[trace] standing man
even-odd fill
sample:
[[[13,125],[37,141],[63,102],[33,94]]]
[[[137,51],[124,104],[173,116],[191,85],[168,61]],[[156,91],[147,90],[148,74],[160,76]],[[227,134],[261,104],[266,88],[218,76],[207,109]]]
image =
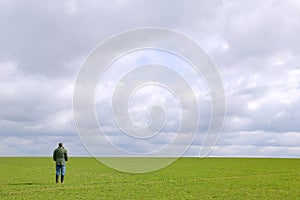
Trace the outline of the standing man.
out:
[[[68,157],[67,150],[63,147],[63,143],[59,143],[59,144],[58,148],[55,149],[53,153],[53,159],[56,163],[56,183],[60,182],[59,181],[59,175],[61,175],[61,183],[65,182],[64,181],[64,178],[66,170],[66,161],[68,161]]]

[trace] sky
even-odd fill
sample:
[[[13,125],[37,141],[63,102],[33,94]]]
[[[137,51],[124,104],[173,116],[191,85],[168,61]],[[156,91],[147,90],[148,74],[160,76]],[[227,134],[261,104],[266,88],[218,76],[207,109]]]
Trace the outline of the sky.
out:
[[[120,0],[110,1],[79,1],[75,0],[59,1],[15,1],[1,0],[0,6],[0,156],[50,156],[59,141],[64,143],[71,156],[90,156],[92,151],[91,143],[83,141],[77,131],[73,108],[73,97],[76,80],[84,62],[96,47],[110,37],[125,31],[146,27],[155,27],[176,31],[189,37],[202,47],[215,65],[222,80],[226,99],[226,114],[223,129],[209,156],[240,157],[273,157],[300,158],[300,38],[300,4],[298,0],[234,1],[221,0],[193,1]],[[114,145],[134,153],[148,153],[163,148],[175,140],[178,127],[182,127],[181,135],[171,151],[186,145],[193,125],[188,123],[199,117],[200,124],[195,139],[183,155],[188,156],[197,156],[212,114],[211,104],[212,98],[204,78],[198,77],[191,65],[175,55],[160,50],[142,50],[125,55],[114,62],[100,80],[95,93],[95,112],[99,125]],[[129,126],[131,122],[140,127],[146,127],[157,119],[167,122],[161,130],[162,134],[141,142],[126,138],[115,123],[121,113],[112,116],[110,99],[117,84],[134,66],[157,63],[165,65],[186,79],[196,97],[200,115],[195,114],[191,105],[184,106],[181,101],[188,102],[193,98],[185,94],[184,84],[177,83],[168,72],[149,71],[136,77],[140,82],[151,76],[170,83],[170,88],[179,87],[179,93],[175,95],[166,88],[159,85],[141,85],[132,92],[130,101],[126,101],[130,122],[121,120],[124,126]],[[164,115],[159,110],[151,117],[151,107],[159,104],[163,107]],[[97,152],[106,150],[105,144],[96,141]],[[115,103],[122,106],[124,102],[121,97]],[[136,80],[129,77],[129,83]],[[181,123],[182,118],[186,120],[186,124]]]

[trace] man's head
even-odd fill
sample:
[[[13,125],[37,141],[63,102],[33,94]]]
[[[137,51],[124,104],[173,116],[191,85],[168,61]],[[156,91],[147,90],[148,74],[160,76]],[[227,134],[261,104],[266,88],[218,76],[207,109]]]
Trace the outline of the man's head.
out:
[[[63,147],[63,143],[59,143],[59,145],[58,143],[59,147]]]

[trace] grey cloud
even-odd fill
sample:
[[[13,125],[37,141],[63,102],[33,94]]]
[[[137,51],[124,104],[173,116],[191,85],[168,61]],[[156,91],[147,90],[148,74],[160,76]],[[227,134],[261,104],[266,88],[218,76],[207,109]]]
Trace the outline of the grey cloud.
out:
[[[77,73],[83,60],[94,47],[109,36],[133,28],[151,26],[174,29],[190,36],[203,46],[217,66],[225,84],[228,117],[225,126],[224,133],[211,155],[216,156],[285,156],[299,157],[299,149],[297,145],[300,130],[297,120],[300,116],[299,99],[300,84],[298,77],[300,47],[298,37],[300,30],[299,20],[300,16],[300,4],[295,1],[269,1],[239,1],[115,1],[111,2],[101,1],[68,1],[64,2],[14,1],[0,1],[0,107],[0,126],[1,132],[0,155],[7,155],[4,149],[10,149],[11,155],[48,155],[48,151],[52,151],[52,143],[56,145],[57,140],[64,140],[75,155],[87,155],[77,137],[72,117],[72,90]],[[206,130],[210,114],[209,97],[205,96],[200,106],[200,120],[204,120],[200,133]],[[102,107],[97,111],[104,116],[103,126],[115,137],[117,129],[112,125],[112,119],[104,117],[111,111],[106,107]],[[201,143],[202,136],[200,136],[187,155],[194,155]],[[145,146],[138,144],[131,148],[153,148],[153,145],[169,141],[164,139]],[[169,120],[175,124],[178,120],[175,112],[170,112]],[[37,153],[32,144],[39,143],[42,152]],[[175,130],[171,122],[166,128],[167,133]],[[102,97],[98,103],[108,101]],[[145,93],[145,102],[150,101]],[[111,90],[107,84],[104,89]]]

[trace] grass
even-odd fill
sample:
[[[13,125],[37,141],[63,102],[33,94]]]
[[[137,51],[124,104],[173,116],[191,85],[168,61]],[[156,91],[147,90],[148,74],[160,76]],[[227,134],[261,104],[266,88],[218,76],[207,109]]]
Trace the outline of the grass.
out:
[[[46,157],[40,158],[8,158],[2,157],[0,160],[0,199],[57,199],[61,198],[68,199],[300,199],[300,159],[265,159],[243,158],[207,158],[203,159],[191,158],[180,158],[173,164],[161,170],[154,172],[142,174],[132,174],[115,171],[103,165],[93,158],[70,158],[67,164],[67,171],[65,184],[55,184],[55,166],[51,159]]]

